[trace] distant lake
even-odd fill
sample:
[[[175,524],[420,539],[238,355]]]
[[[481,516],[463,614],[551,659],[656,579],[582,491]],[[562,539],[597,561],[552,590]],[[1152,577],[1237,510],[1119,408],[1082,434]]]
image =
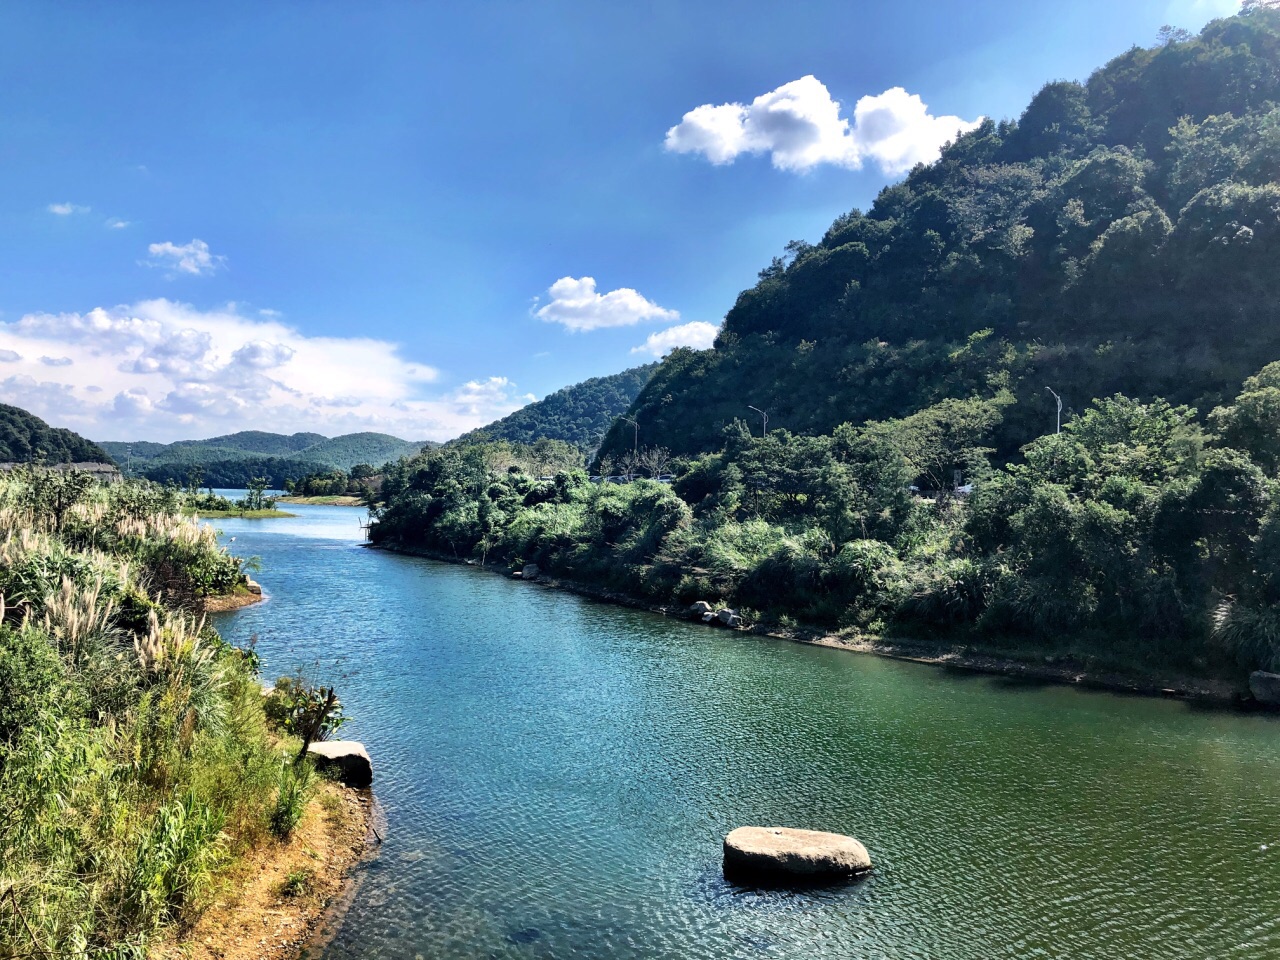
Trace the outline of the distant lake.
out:
[[[268,678],[303,667],[314,679],[335,682],[353,720],[341,733],[368,746],[390,831],[327,958],[680,958],[928,958],[1255,958],[1280,956],[1280,721],[1173,702],[1026,684],[729,633],[590,601],[484,572],[361,548],[362,509],[296,505],[296,519],[217,521],[240,555],[258,555],[268,602],[217,618],[222,634],[239,644],[256,634]],[[867,844],[877,868],[865,881],[816,892],[758,892],[727,886],[720,873],[721,837],[742,824],[785,825],[849,832]]]

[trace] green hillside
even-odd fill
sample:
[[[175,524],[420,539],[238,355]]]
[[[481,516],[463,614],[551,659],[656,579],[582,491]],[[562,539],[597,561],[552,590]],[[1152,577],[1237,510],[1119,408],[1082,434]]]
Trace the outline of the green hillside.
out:
[[[193,447],[198,448],[215,448],[274,456],[285,456],[303,451],[329,439],[319,433],[297,433],[288,436],[262,431],[242,431],[233,434],[202,440],[179,441],[172,444],[171,448]]]
[[[1121,55],[1082,84],[1051,82],[1017,122],[986,123],[880,194],[871,210],[841,216],[818,244],[794,242],[736,302],[713,351],[677,350],[659,367],[631,409],[641,425],[639,451],[630,424],[614,423],[596,466],[624,483],[599,483],[568,467],[548,469],[511,443],[433,449],[386,472],[370,535],[374,543],[518,569],[533,562],[545,573],[677,609],[699,600],[738,611],[725,617],[788,632],[805,623],[855,639],[903,638],[1038,663],[1069,663],[1069,676],[1114,671],[1150,679],[1171,671],[1221,681],[1242,698],[1252,670],[1280,671],[1280,169],[1280,12],[1253,5],[1244,15],[1211,23],[1198,38]],[[1054,391],[1065,399],[1060,429]]]
[[[112,457],[100,446],[67,429],[50,427],[46,422],[21,408],[0,404],[0,462],[28,462],[39,460],[52,464],[83,462],[112,462]]]
[[[242,487],[255,477],[267,477],[274,487],[283,487],[286,480],[297,480],[320,469],[349,471],[355,465],[364,463],[376,466],[418,453],[428,443],[407,441],[385,434],[366,432],[328,438],[316,433],[297,433],[289,436],[259,431],[246,431],[204,440],[178,441],[167,445],[148,442],[107,442],[102,445],[128,474],[142,476],[161,482],[187,483],[194,470],[200,472],[204,485],[227,487]]]
[[[594,451],[615,418],[627,410],[658,366],[656,362],[626,370],[611,376],[593,378],[557,391],[487,426],[459,437],[452,443],[466,443],[484,440],[504,440],[515,443],[530,444],[541,439],[559,440],[573,444],[586,452]]]
[[[903,416],[948,397],[991,396],[1006,388],[1015,398],[994,441],[1007,456],[1055,422],[1053,390],[1064,398],[1068,416],[1094,398],[1122,391],[1136,397],[1162,396],[1206,410],[1231,398],[1242,380],[1280,354],[1280,12],[1262,9],[1209,24],[1198,38],[1148,49],[1134,48],[1095,72],[1085,83],[1054,81],[1038,92],[1018,121],[986,122],[879,195],[870,210],[841,215],[818,242],[792,241],[738,298],[712,351],[677,350],[662,364],[631,409],[648,441],[684,454],[719,448],[724,428],[739,418],[760,425],[749,404],[769,412],[769,426],[825,434],[841,423]],[[604,451],[620,455],[630,443],[630,427],[614,424]]]
[[[379,466],[389,461],[415,455],[429,443],[421,441],[407,441],[382,433],[362,432],[319,441],[295,454],[292,459],[302,460],[312,464],[347,471],[357,464],[367,464]]]

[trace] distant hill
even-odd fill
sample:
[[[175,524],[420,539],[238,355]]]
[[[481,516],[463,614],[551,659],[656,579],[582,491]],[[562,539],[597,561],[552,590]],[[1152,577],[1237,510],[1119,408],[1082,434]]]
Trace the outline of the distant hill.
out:
[[[363,432],[331,438],[315,433],[278,434],[261,431],[245,431],[203,440],[188,440],[165,444],[144,441],[130,442],[110,441],[101,445],[121,466],[127,475],[137,475],[161,482],[185,483],[193,470],[202,471],[204,486],[240,487],[255,477],[267,477],[273,486],[282,487],[286,480],[297,480],[319,469],[348,471],[357,464],[366,463],[376,466],[415,454],[432,443],[425,441],[406,441],[386,434]]]
[[[274,456],[284,456],[303,451],[320,443],[326,442],[329,438],[317,433],[298,433],[288,436],[262,431],[243,431],[238,433],[202,440],[176,441],[171,447],[215,448]]]
[[[0,462],[14,462],[25,463],[41,459],[50,464],[90,462],[111,463],[112,459],[102,447],[67,429],[51,427],[40,418],[18,407],[0,404]]]
[[[493,423],[464,435],[451,442],[456,443],[489,439],[529,444],[543,438],[570,442],[588,453],[595,450],[614,419],[629,408],[660,364],[654,362],[609,376],[592,378],[557,391]]]

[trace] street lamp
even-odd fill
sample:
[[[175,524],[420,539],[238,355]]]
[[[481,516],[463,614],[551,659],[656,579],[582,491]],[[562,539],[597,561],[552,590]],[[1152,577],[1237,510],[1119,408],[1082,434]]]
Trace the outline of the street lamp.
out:
[[[632,468],[634,470],[635,462],[638,458],[638,421],[621,415],[621,419],[633,425],[634,431],[633,456]],[[631,471],[629,469],[628,474],[629,480]]]
[[[764,411],[752,405],[748,405],[748,408],[760,414],[762,418],[762,439],[767,435],[768,414]]]
[[[1055,433],[1060,433],[1061,423],[1062,399],[1052,388],[1046,386],[1046,390],[1052,394],[1056,401],[1057,412],[1056,419],[1056,428]]]

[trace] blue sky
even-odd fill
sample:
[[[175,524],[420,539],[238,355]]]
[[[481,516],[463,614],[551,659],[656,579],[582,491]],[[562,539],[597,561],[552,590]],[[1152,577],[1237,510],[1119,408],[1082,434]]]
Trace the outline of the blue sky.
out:
[[[1133,44],[1150,44],[1165,22],[1193,29],[1238,7],[1237,0],[1080,0],[1068,5],[1019,2],[667,3],[370,3],[5,3],[0,14],[0,398],[99,439],[182,439],[249,428],[338,433],[371,428],[415,439],[446,439],[569,383],[631,367],[680,342],[703,346],[737,295],[791,238],[817,239],[837,214],[869,202],[913,160],[936,155],[937,143],[979,116],[1016,117],[1043,82],[1086,75]]]

